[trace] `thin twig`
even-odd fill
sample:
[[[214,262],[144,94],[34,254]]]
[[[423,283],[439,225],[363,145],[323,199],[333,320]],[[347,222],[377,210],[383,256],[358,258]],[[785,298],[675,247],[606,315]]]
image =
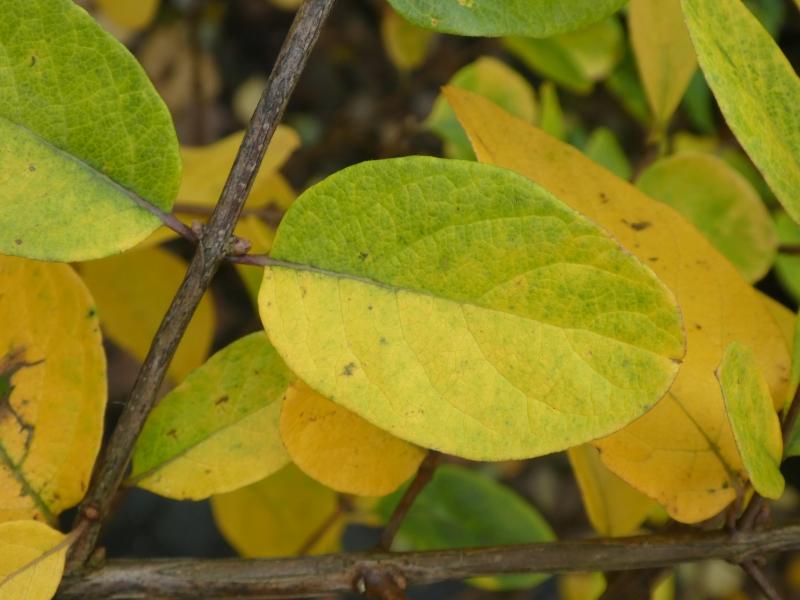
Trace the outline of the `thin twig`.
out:
[[[276,228],[283,216],[284,212],[276,203],[270,202],[268,204],[252,208],[244,207],[240,216],[243,217],[252,216],[258,218],[271,227]],[[173,207],[173,212],[188,215],[204,216],[209,217],[213,211],[213,207],[185,202],[177,202]]]
[[[747,561],[741,564],[742,569],[748,574],[768,600],[781,600],[781,596],[771,583],[761,568],[754,561]]]
[[[306,0],[297,13],[248,128],[215,210],[200,239],[184,280],[158,330],[109,443],[102,454],[88,492],[79,510],[76,527],[87,520],[88,511],[97,512],[101,520],[107,517],[114,497],[124,477],[135,442],[149,413],[154,405],[167,368],[195,310],[221,263],[232,249],[232,233],[271,138],[284,113],[288,101],[335,0]],[[70,559],[70,570],[81,567],[92,553],[99,535],[99,521],[92,521],[73,547]]]
[[[800,254],[800,245],[796,244],[782,244],[784,245],[779,245],[778,250],[779,254],[796,255]]]
[[[416,475],[395,508],[380,538],[379,548],[385,551],[389,551],[396,535],[402,523],[418,496],[432,479],[441,458],[441,454],[431,449],[419,467]]]
[[[57,598],[69,599],[169,598],[175,600],[206,598],[297,598],[354,591],[362,573],[384,570],[395,574],[412,586],[477,577],[530,572],[555,573],[589,571],[610,571],[659,568],[710,559],[719,559],[741,564],[761,556],[800,549],[800,523],[761,531],[729,533],[724,531],[679,533],[593,540],[573,540],[513,546],[416,552],[335,554],[303,558],[202,560],[183,559],[113,560],[97,570],[65,578]]]
[[[349,509],[349,502],[343,497],[338,495],[337,505],[331,515],[316,528],[304,542],[296,553],[297,556],[307,556],[313,549]]]
[[[131,191],[126,189],[125,192],[139,207],[146,210],[155,216],[166,226],[185,239],[193,243],[198,243],[198,237],[195,231],[190,227],[178,219],[174,214],[166,212],[147,201]]]

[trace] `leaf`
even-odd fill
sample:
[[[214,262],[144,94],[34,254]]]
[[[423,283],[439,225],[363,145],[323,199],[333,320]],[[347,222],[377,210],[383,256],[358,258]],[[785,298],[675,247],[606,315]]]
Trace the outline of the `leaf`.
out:
[[[631,42],[640,76],[652,113],[654,127],[659,131],[665,130],[673,114],[680,103],[697,67],[697,59],[683,19],[680,0],[630,0],[628,12],[628,20]]]
[[[620,536],[634,533],[645,520],[658,506],[655,502],[630,486],[606,468],[603,464],[596,449],[590,445],[583,445],[568,449],[567,453],[580,490],[587,516],[596,532],[603,536]]]
[[[101,441],[106,400],[106,363],[94,303],[85,286],[69,266],[0,256],[0,421],[0,521],[35,518],[53,523],[60,512],[77,504],[84,495]]]
[[[716,117],[712,95],[701,70],[696,69],[690,81],[682,102],[683,110],[692,126],[702,134],[712,135],[716,132]]]
[[[414,474],[425,456],[425,451],[386,433],[355,414],[316,393],[304,383],[298,381],[290,387],[283,404],[280,421],[280,433],[291,460],[310,477],[339,492],[363,496],[383,496],[394,491]]]
[[[160,6],[160,0],[96,0],[96,6],[102,13],[106,17],[115,25],[124,29],[138,31],[144,29],[152,22],[156,15]]]
[[[176,215],[186,222],[206,222],[219,199],[245,133],[240,131],[211,144],[200,147],[182,147],[183,174],[176,207]],[[299,135],[292,129],[279,124],[267,150],[234,233],[238,236],[248,240],[253,244],[252,253],[267,253],[271,242],[271,232],[268,244],[264,239],[265,221],[273,205],[284,210],[288,207],[287,196],[293,198],[294,192],[278,171],[300,145]],[[177,234],[167,227],[163,227],[146,241],[147,246],[176,238]]]
[[[683,522],[696,522],[715,515],[735,498],[730,475],[743,468],[727,419],[721,392],[714,374],[726,345],[737,339],[753,348],[775,398],[784,399],[788,380],[789,358],[782,335],[761,299],[728,262],[716,252],[707,240],[672,208],[651,198],[592,162],[575,149],[510,116],[477,95],[447,87],[446,95],[473,142],[479,159],[523,173],[608,230],[632,253],[645,261],[674,293],[683,313],[687,336],[687,355],[667,396],[645,415],[621,431],[598,442],[604,464],[618,476],[665,507],[672,517]]]
[[[344,520],[335,492],[310,479],[293,465],[289,465],[262,481],[232,492],[212,497],[211,504],[215,520],[225,538],[243,557],[264,557],[297,555],[301,550],[306,549],[312,554],[321,554],[338,550],[340,546],[339,540],[344,527]],[[311,548],[305,548],[312,541]]]
[[[789,214],[796,222],[800,221],[800,198],[796,195],[800,185],[800,111],[800,80],[790,64],[770,35],[740,0],[682,0],[686,19],[700,64],[728,125]]]
[[[279,430],[280,409],[284,394],[294,377],[261,331],[242,338],[218,352],[161,401],[149,416],[135,446],[130,483],[169,498],[200,500],[211,495],[232,491],[262,479],[286,465],[290,460],[281,442]]]
[[[546,37],[580,29],[592,23],[599,21],[615,12],[624,4],[625,0],[526,0],[416,0],[388,0],[397,12],[416,25],[441,32],[470,36],[495,37],[507,35],[519,35],[533,37]]]
[[[756,356],[750,348],[738,342],[733,342],[727,346],[717,373],[725,401],[728,417],[746,471],[754,490],[766,498],[777,499],[782,495],[785,484],[780,468],[783,448],[780,423],[774,409],[769,387],[758,366]]]
[[[131,192],[169,212],[178,187],[180,172],[177,140],[168,111],[133,56],[70,0],[0,0],[0,140],[0,253],[47,260],[69,261],[84,260],[121,252],[142,240],[160,225],[160,221],[131,197]]]
[[[168,251],[158,248],[145,248],[100,260],[80,264],[80,272],[96,300],[102,326],[107,337],[138,360],[144,361],[155,334],[186,272],[186,263]],[[181,382],[190,372],[203,363],[210,349],[214,332],[214,306],[210,295],[206,294],[201,301],[168,369],[168,376],[176,383]]]
[[[617,18],[611,17],[580,30],[544,39],[538,39],[527,37],[508,37],[503,40],[503,45],[532,70],[578,94],[585,94],[591,91],[595,82],[607,77],[622,57],[624,50],[624,32]]]
[[[435,34],[428,30],[417,27],[402,18],[394,11],[387,7],[383,14],[381,21],[381,34],[384,47],[389,58],[396,68],[401,71],[409,71],[420,67],[426,60],[436,40]]]
[[[775,268],[776,274],[782,286],[796,302],[800,301],[800,255],[784,253],[779,253],[775,262]],[[800,246],[800,228],[783,210],[773,214],[780,244],[790,246]]]
[[[565,139],[567,134],[565,121],[555,85],[551,82],[544,82],[540,87],[541,108],[540,127],[551,135],[559,139]]]
[[[450,81],[451,85],[476,92],[491,99],[513,114],[527,121],[531,122],[536,118],[538,111],[534,90],[530,84],[515,71],[497,59],[489,57],[482,57],[459,70]],[[427,127],[438,134],[445,142],[445,153],[452,158],[474,159],[474,154],[466,136],[445,99],[439,95],[426,122]]]
[[[599,127],[593,131],[587,143],[584,151],[587,156],[622,179],[629,179],[632,175],[633,170],[627,157],[616,136],[610,129],[603,127]]]
[[[605,83],[608,90],[631,116],[645,125],[651,121],[649,104],[642,83],[638,76],[636,64],[631,50],[629,48],[617,66],[608,78]]]
[[[686,152],[657,161],[641,174],[636,183],[649,196],[673,207],[695,225],[720,253],[730,260],[748,282],[756,282],[765,276],[776,257],[778,240],[776,231],[769,213],[755,190],[746,179],[720,159],[710,154]]]
[[[669,291],[645,268],[594,225],[521,176],[491,166],[424,157],[409,157],[360,164],[339,172],[306,191],[283,218],[271,255],[279,262],[267,267],[258,304],[266,332],[289,367],[315,390],[397,437],[427,448],[478,460],[522,458],[554,452],[617,430],[649,409],[670,385],[684,350],[680,318]]]
[[[22,520],[0,523],[0,597],[4,600],[48,600],[54,596],[61,580],[68,548],[67,539],[63,534],[39,522]]]
[[[466,468],[454,465],[442,465],[435,472],[432,479],[419,495],[409,510],[395,538],[393,549],[397,551],[484,547],[500,545],[542,542],[554,540],[555,536],[547,522],[532,505],[511,489]],[[496,590],[530,588],[549,577],[542,574],[524,574],[508,576],[478,578],[471,581],[483,587]],[[383,522],[387,522],[405,490],[401,489],[379,501],[374,509]]]

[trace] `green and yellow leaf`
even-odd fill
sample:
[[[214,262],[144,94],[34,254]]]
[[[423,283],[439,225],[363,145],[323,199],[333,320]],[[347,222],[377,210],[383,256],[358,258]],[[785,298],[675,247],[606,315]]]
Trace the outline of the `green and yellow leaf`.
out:
[[[139,31],[146,28],[154,19],[161,4],[161,0],[95,0],[95,4],[103,16],[111,21],[115,26],[132,31]]]
[[[144,239],[160,225],[160,220],[136,202],[131,193],[169,212],[180,182],[180,165],[176,135],[167,109],[134,57],[70,0],[0,0],[0,138],[0,253],[47,260],[70,261],[85,260],[122,252]]]
[[[740,0],[682,0],[685,16],[701,67],[729,126],[794,222],[800,222],[800,198],[796,192],[800,187],[800,110],[800,79],[771,36]]]
[[[633,170],[627,157],[619,141],[613,132],[609,128],[601,127],[593,131],[588,140],[584,151],[587,156],[619,177],[626,180],[632,176]],[[548,131],[543,126],[543,130]]]
[[[435,34],[429,30],[415,26],[399,16],[395,11],[387,7],[383,14],[381,22],[381,32],[383,44],[388,57],[398,70],[403,71],[414,70],[422,65],[430,53],[436,38]]]
[[[240,339],[214,355],[161,401],[149,416],[134,450],[130,483],[169,498],[198,500],[237,489],[267,477],[287,464],[290,460],[281,442],[279,430],[280,409],[284,394],[294,377],[260,331]]]
[[[261,318],[271,340],[292,371],[315,390],[397,437],[423,447],[478,460],[524,458],[553,452],[612,433],[650,409],[669,388],[684,352],[684,332],[671,294],[655,276],[595,225],[522,176],[492,166],[423,156],[362,163],[339,172],[306,191],[283,218],[271,255],[277,262],[267,267],[259,300]]]
[[[687,353],[677,377],[666,397],[644,416],[617,433],[597,442],[604,462],[615,474],[665,507],[672,517],[683,522],[698,522],[719,512],[736,497],[729,474],[743,469],[727,417],[715,371],[721,360],[723,347],[737,339],[753,348],[776,401],[785,399],[789,376],[789,358],[780,329],[757,293],[693,226],[668,205],[652,200],[641,191],[592,162],[575,149],[509,115],[479,96],[450,87],[445,94],[472,140],[479,160],[502,166],[526,175],[608,230],[630,251],[646,262],[674,293],[683,314],[687,335]]]
[[[414,474],[425,456],[425,451],[393,436],[376,427],[352,412],[318,394],[302,382],[297,381],[289,389],[284,400],[280,421],[280,434],[291,460],[310,477],[339,492],[362,496],[384,496],[394,491]]]
[[[180,258],[161,248],[144,248],[113,257],[82,263],[78,269],[95,298],[102,326],[107,337],[138,360],[144,360],[157,330],[185,274],[187,266]],[[176,383],[181,382],[190,372],[203,363],[208,355],[214,335],[214,307],[210,294],[206,294],[201,301],[179,345],[168,370],[168,376]]]
[[[22,520],[0,523],[0,597],[4,600],[49,600],[55,595],[63,573],[68,545],[66,536],[59,532],[39,522]]]
[[[288,465],[273,475],[259,482],[232,492],[212,497],[211,504],[215,521],[226,540],[244,557],[292,556],[302,553],[319,554],[334,552],[340,549],[340,540],[346,521],[335,492],[309,478],[293,465]]]
[[[68,266],[0,256],[0,440],[0,520],[37,519],[53,523],[60,512],[77,504],[84,495],[101,441],[106,400],[106,363],[94,303],[87,289],[72,269]]]
[[[781,496],[785,483],[780,470],[783,448],[780,422],[774,409],[769,387],[758,366],[756,356],[750,348],[738,342],[733,342],[726,347],[717,374],[725,402],[728,416],[747,476],[756,492],[767,498],[776,499]]]
[[[461,0],[457,2],[448,0],[388,0],[397,12],[416,25],[437,31],[467,36],[496,37],[508,35],[517,35],[533,37],[546,37],[581,29],[614,13],[624,4],[626,0],[538,0],[533,3],[529,0]]]

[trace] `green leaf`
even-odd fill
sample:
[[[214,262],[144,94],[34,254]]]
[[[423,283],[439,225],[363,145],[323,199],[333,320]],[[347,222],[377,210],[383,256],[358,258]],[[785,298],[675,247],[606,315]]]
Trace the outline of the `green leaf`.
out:
[[[745,0],[745,4],[749,9],[758,19],[771,36],[776,38],[784,24],[786,16],[786,4],[784,0]],[[800,0],[795,0],[796,4]]]
[[[638,75],[635,61],[632,52],[628,51],[604,84],[610,93],[616,98],[627,112],[638,121],[645,124],[650,122],[650,111],[644,89]]]
[[[800,144],[800,80],[790,64],[770,35],[740,0],[682,0],[686,19],[702,69],[729,126],[791,217],[800,222]]]
[[[202,499],[214,494],[231,491],[264,478],[287,464],[290,460],[280,440],[279,422],[282,399],[294,377],[262,333],[254,333],[235,342],[213,356],[159,403],[148,418],[134,450],[131,482],[142,488],[176,499]]]
[[[590,92],[595,82],[607,77],[622,57],[624,50],[624,33],[618,19],[611,17],[581,30],[543,39],[538,39],[527,37],[508,37],[503,40],[504,46],[531,69],[572,91],[581,94]]]
[[[529,122],[533,122],[537,115],[538,109],[534,89],[522,76],[499,60],[489,57],[482,57],[460,69],[451,80],[449,84],[481,94],[511,113]],[[448,157],[474,160],[474,153],[467,137],[444,97],[439,95],[425,124],[445,141],[445,152]]]
[[[617,138],[611,130],[605,127],[601,127],[593,131],[586,145],[585,154],[599,164],[603,166],[622,179],[628,179],[632,176],[633,170],[627,157]]]
[[[800,319],[796,319],[792,347],[792,362],[790,380],[790,390],[797,394],[798,385],[800,385]],[[800,456],[800,421],[796,421],[793,429],[787,440],[784,450],[785,457]],[[790,408],[790,404],[786,404],[786,410]]]
[[[441,32],[470,36],[497,37],[507,35],[519,35],[533,37],[545,37],[577,30],[613,14],[624,4],[625,0],[389,0],[390,4],[403,16],[416,25]]]
[[[97,258],[122,251],[141,241],[160,225],[160,221],[132,199],[131,192],[169,212],[180,182],[180,164],[177,141],[169,113],[137,62],[122,45],[101,29],[87,13],[69,0],[0,0],[0,135],[0,253],[47,260],[70,261]]]
[[[415,444],[474,459],[520,458],[553,452],[613,432],[648,410],[668,389],[684,351],[684,335],[672,295],[654,275],[596,226],[532,182],[505,169],[463,161],[412,157],[359,164],[337,173],[305,192],[283,217],[271,255],[282,262],[267,267],[259,301],[261,317],[272,342],[294,372],[318,392],[396,436]]]
[[[758,366],[756,356],[750,348],[738,342],[733,342],[727,346],[717,373],[722,390],[728,416],[743,463],[755,491],[767,498],[776,499],[782,494],[785,483],[780,471],[782,452],[781,426],[774,408],[768,385]]]
[[[775,262],[775,269],[778,279],[783,287],[792,297],[796,302],[800,302],[800,255],[785,253],[779,253]],[[774,219],[780,244],[790,246],[800,246],[800,227],[784,212],[780,211],[774,215]]]
[[[683,110],[694,128],[699,132],[703,134],[714,134],[716,130],[716,126],[712,95],[701,70],[696,70],[688,86],[684,97],[682,103]]]
[[[656,162],[639,177],[636,185],[651,197],[670,205],[692,222],[715,247],[734,264],[745,279],[750,282],[758,281],[767,273],[776,257],[777,235],[772,219],[757,193],[745,178],[721,159],[709,154],[693,152],[682,153]]]
[[[556,138],[562,140],[566,138],[567,133],[567,129],[563,112],[556,87],[552,82],[546,81],[541,85],[539,90],[541,102],[541,113],[539,126],[547,133]]]
[[[408,512],[396,536],[393,550],[429,550],[543,542],[554,540],[555,536],[549,525],[533,506],[511,489],[466,468],[453,465],[443,465],[437,469],[431,481],[420,494]],[[548,577],[541,573],[475,579],[471,582],[490,589],[513,589],[533,587]],[[407,486],[380,500],[374,510],[384,522],[388,520]]]

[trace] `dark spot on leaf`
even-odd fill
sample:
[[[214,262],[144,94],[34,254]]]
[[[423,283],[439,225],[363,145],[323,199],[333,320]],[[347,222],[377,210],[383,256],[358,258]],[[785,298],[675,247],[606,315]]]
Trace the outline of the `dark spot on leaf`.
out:
[[[385,337],[381,336],[379,340],[379,344],[383,346],[385,346],[389,345],[389,343],[387,339]]]
[[[30,164],[28,167],[28,169],[30,172],[34,172],[36,171],[36,167],[34,164]]]
[[[653,224],[647,221],[628,222],[627,220],[623,219],[622,222],[629,226],[632,229],[636,231],[641,231],[650,227]]]
[[[599,195],[601,202],[604,204],[608,203],[611,200],[605,192],[600,192]]]
[[[373,310],[373,306],[372,305],[368,305],[368,307],[367,307],[369,311],[372,311]]]
[[[97,312],[96,307],[92,307],[88,310],[87,314],[87,318],[94,318],[97,314]]]
[[[37,59],[35,55],[32,55],[31,57],[31,61],[29,65],[29,67],[32,67],[36,65]]]
[[[306,288],[302,286],[300,288],[302,298],[305,298],[307,294],[307,288]]]
[[[22,239],[16,239],[15,242],[16,245],[22,245],[23,241]]]
[[[341,375],[346,376],[348,377],[352,375],[356,367],[355,363],[351,362],[344,366]]]
[[[369,256],[369,253],[367,252],[359,252],[359,259],[362,261],[366,260]]]
[[[698,323],[694,323],[696,324],[694,325],[697,330],[702,330],[702,326]]]
[[[224,404],[228,402],[229,398],[227,395],[224,395],[215,401],[215,405],[218,406]]]
[[[658,257],[649,257],[648,260],[650,260],[652,262],[656,262],[658,261]]]
[[[171,429],[166,434],[174,439],[177,439],[177,432],[175,428]]]
[[[727,481],[723,481],[722,485],[722,489],[728,489],[730,486],[729,482]]]

